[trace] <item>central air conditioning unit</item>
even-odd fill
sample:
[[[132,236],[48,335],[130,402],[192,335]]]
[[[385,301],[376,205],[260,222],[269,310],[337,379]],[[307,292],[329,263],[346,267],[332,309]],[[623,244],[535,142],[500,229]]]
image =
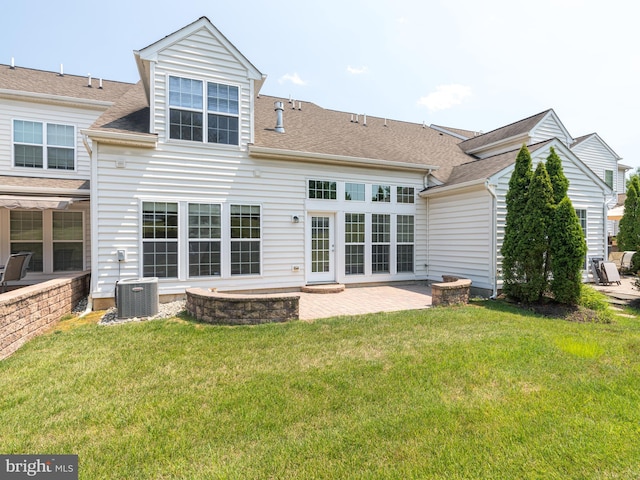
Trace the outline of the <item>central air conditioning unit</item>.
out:
[[[117,316],[119,318],[148,317],[156,315],[159,309],[158,282],[158,277],[150,278],[138,278],[122,280],[116,283],[116,294]]]

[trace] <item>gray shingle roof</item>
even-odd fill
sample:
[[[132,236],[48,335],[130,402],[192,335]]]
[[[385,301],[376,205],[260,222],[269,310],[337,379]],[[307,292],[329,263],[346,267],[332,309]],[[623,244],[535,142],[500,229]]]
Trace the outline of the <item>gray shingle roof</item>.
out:
[[[460,147],[463,151],[468,152],[475,150],[484,146],[492,144],[499,141],[529,132],[551,109],[499,128],[478,136],[469,139],[460,143]]]
[[[392,161],[428,166],[436,165],[441,168],[433,173],[438,180],[445,181],[454,166],[469,161],[469,157],[462,152],[457,146],[459,139],[422,125],[368,116],[364,126],[364,116],[360,115],[357,123],[351,121],[351,113],[325,109],[311,103],[303,102],[300,111],[296,100],[295,108],[285,99],[262,95],[255,101],[255,142],[257,146],[286,150],[350,157]],[[276,115],[274,108],[274,101],[282,101],[284,105],[284,133],[275,132]]]
[[[75,98],[99,101],[114,102],[127,91],[129,90],[132,84],[107,80],[102,81],[103,88],[99,88],[99,79],[92,79],[92,87],[88,87],[88,77],[65,74],[61,77],[58,73],[19,67],[12,68],[8,65],[0,64],[0,90],[10,90]]]
[[[150,126],[150,111],[142,82],[141,81],[134,85],[131,85],[127,92],[118,99],[114,106],[109,109],[98,118],[90,129],[97,129],[123,133],[134,133],[149,134]]]
[[[3,192],[12,191],[12,188],[16,186],[15,193],[24,193],[23,187],[34,188],[48,189],[77,190],[79,194],[84,194],[88,195],[90,191],[90,184],[89,180],[75,179],[41,178],[18,176],[14,176],[0,175],[0,185]]]

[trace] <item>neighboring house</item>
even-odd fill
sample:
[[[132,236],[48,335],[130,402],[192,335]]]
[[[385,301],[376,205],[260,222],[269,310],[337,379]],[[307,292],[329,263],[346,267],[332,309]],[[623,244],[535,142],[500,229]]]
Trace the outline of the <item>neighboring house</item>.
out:
[[[141,79],[136,85],[105,82],[98,98],[92,97],[99,89],[80,78],[0,65],[0,160],[8,169],[0,184],[8,195],[26,197],[33,191],[26,182],[52,182],[60,189],[38,192],[75,199],[69,206],[48,204],[36,211],[30,203],[0,207],[0,255],[42,245],[43,275],[72,269],[55,269],[59,249],[84,255],[74,267],[92,270],[91,293],[95,309],[112,305],[118,280],[158,276],[160,294],[167,298],[183,295],[186,288],[199,287],[231,291],[295,290],[307,284],[336,282],[353,284],[440,279],[443,273],[469,277],[478,291],[489,295],[501,288],[500,253],[506,211],[504,200],[515,158],[523,143],[528,144],[535,163],[545,160],[552,145],[561,157],[570,185],[569,194],[585,228],[590,257],[606,256],[606,212],[622,182],[616,175],[612,183],[608,171],[618,172],[618,156],[594,134],[584,139],[573,139],[552,109],[483,135],[460,129],[422,125],[324,109],[315,104],[261,95],[265,77],[204,16],[193,23],[134,53]],[[33,149],[48,147],[25,135],[23,123],[73,126],[58,142],[73,143],[75,170],[36,166]],[[76,89],[49,90],[51,81],[80,81]],[[25,223],[40,214],[44,217],[40,227]],[[58,219],[59,214],[80,211],[82,216]],[[6,80],[17,73],[24,76],[20,81]],[[61,182],[83,182],[72,189]],[[31,273],[28,280],[41,278]]]

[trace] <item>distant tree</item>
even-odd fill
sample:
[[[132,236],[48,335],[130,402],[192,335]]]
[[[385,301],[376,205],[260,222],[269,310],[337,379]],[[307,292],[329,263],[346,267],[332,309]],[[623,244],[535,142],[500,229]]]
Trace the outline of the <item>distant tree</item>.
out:
[[[550,146],[550,153],[546,160],[546,168],[549,175],[553,190],[554,202],[555,205],[559,205],[562,200],[567,196],[569,182],[564,174],[560,157],[556,153],[554,148]]]
[[[550,230],[551,270],[553,274],[551,282],[551,290],[557,302],[572,305],[577,304],[580,296],[584,259],[587,251],[587,247],[580,221],[569,198],[565,196],[556,206]]]
[[[506,206],[507,210],[503,243],[501,248],[503,277],[503,293],[520,300],[522,296],[522,286],[525,280],[524,266],[521,259],[526,257],[526,242],[522,242],[521,235],[523,228],[523,221],[527,206],[528,193],[533,173],[530,153],[527,147],[523,145],[516,158],[514,170],[510,178],[508,190],[506,194]]]
[[[549,277],[548,273],[550,269],[547,263],[550,259],[549,234],[554,211],[553,189],[544,163],[540,162],[537,166],[529,187],[526,209],[523,215],[520,248],[521,255],[520,260],[523,265],[525,283],[521,285],[521,300],[531,303],[540,301],[549,288]]]
[[[640,167],[637,167],[635,171],[630,174],[625,183],[625,188],[628,188],[629,184],[632,182],[634,177],[640,177]]]
[[[626,194],[626,199],[624,205],[624,214],[619,223],[619,231],[617,237],[619,248],[624,251],[636,251],[640,250],[640,210],[639,206],[640,198],[640,178],[634,175],[629,183]]]

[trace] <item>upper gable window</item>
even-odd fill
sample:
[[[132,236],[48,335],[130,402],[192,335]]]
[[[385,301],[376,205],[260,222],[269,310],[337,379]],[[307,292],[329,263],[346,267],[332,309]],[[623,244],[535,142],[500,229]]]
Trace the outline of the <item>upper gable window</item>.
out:
[[[201,81],[170,76],[169,81],[169,132],[170,138],[193,141],[234,145],[239,145],[239,88],[235,86],[206,82],[206,96],[204,92],[205,82]],[[204,102],[206,98],[206,115]]]
[[[19,167],[65,170],[75,170],[75,126],[18,120],[14,120],[13,125],[14,155],[14,166]]]

